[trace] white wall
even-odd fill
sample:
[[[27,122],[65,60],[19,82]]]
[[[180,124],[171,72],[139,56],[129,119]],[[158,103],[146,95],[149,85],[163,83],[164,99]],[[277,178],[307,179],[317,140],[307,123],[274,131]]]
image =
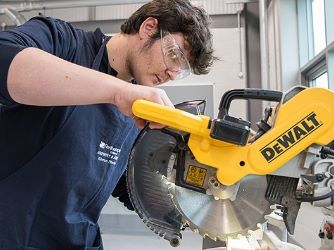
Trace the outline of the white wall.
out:
[[[296,85],[300,84],[299,79],[299,67],[300,69],[299,58],[298,33],[297,14],[297,6],[295,0],[272,0],[268,9],[268,30],[269,66],[269,83],[270,89],[276,89],[285,91]]]
[[[270,89],[277,90],[283,90],[282,84],[281,75],[281,57],[280,53],[281,49],[280,35],[279,10],[277,1],[272,1],[268,8],[268,26],[267,24],[268,30],[268,58],[269,63],[268,67],[269,77],[269,83]]]

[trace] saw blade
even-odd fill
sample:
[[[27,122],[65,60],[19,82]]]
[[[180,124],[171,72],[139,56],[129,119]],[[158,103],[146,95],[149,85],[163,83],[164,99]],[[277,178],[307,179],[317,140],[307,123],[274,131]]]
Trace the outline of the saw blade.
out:
[[[256,230],[258,227],[258,223],[265,223],[264,215],[270,214],[271,211],[269,202],[265,198],[267,183],[265,176],[253,176],[251,175],[244,178],[237,186],[238,188],[236,194],[230,193],[231,199],[217,199],[217,197],[196,191],[176,185],[171,185],[169,189],[170,194],[175,205],[192,230],[199,233],[203,236],[208,236],[214,240],[226,240],[227,237],[236,237],[240,234],[247,235],[249,230]],[[168,179],[171,183],[175,183],[175,174],[169,173]]]
[[[207,236],[213,239],[225,240],[227,236],[236,236],[239,234],[247,235],[248,230],[253,230],[257,228],[257,224],[265,222],[264,216],[271,212],[269,204],[265,199],[265,193],[267,184],[265,176],[248,176],[241,181],[238,186],[237,192],[226,191],[223,197],[228,196],[233,197],[229,199],[218,199],[213,196],[176,185],[175,184],[175,173],[174,164],[177,160],[177,154],[173,150],[177,144],[177,140],[173,136],[166,134],[159,130],[155,130],[145,129],[138,138],[131,154],[128,167],[128,187],[131,200],[137,212],[147,226],[154,232],[168,240],[173,245],[181,236],[180,232],[186,223],[194,231],[203,236]],[[196,165],[203,166],[194,159],[190,163]],[[212,172],[216,169],[212,168],[208,172]]]

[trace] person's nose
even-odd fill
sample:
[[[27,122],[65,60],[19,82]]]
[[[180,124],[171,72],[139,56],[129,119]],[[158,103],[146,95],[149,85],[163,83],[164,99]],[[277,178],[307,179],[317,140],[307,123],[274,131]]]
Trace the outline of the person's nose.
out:
[[[166,75],[167,74],[169,79],[167,80],[173,80],[171,81],[176,80],[177,76],[178,73],[173,71],[171,71],[167,69],[166,71]]]

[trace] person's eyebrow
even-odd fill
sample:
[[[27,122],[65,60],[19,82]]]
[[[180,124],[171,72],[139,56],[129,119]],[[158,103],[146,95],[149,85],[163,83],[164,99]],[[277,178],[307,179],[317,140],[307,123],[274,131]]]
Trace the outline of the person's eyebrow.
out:
[[[185,50],[186,52],[186,47],[190,47],[188,46],[184,46],[186,45],[186,41],[184,37],[183,36],[183,40],[181,44],[177,41],[173,35],[171,34],[174,40],[180,49],[182,53],[186,55]]]
[[[186,57],[189,61],[188,55],[190,57],[189,45],[187,41],[184,37],[183,35],[183,40],[181,45],[179,45],[178,41],[177,43],[179,47],[180,47],[181,51]]]

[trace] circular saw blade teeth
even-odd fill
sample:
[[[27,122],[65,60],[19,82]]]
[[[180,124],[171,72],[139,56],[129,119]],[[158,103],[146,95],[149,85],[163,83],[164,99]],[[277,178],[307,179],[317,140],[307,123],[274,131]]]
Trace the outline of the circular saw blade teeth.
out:
[[[196,233],[198,233],[203,237],[208,237],[214,240],[218,240],[225,241],[228,237],[237,239],[238,235],[247,236],[252,232],[258,229],[258,223],[262,224],[266,222],[265,215],[271,212],[269,202],[265,201],[266,180],[265,176],[247,178],[241,182],[236,198],[232,201],[228,199],[222,200],[217,200],[212,196],[177,186],[169,190],[173,195],[172,199],[175,205],[186,221],[190,229]]]
[[[203,238],[208,237],[213,240],[215,241],[219,240],[220,241],[226,241],[228,238],[235,239],[242,237],[246,237],[252,235],[252,233],[259,229],[258,226],[254,226],[253,228],[249,228],[242,231],[240,231],[228,234],[221,235],[219,236],[215,235],[211,235],[210,233],[203,231],[198,228],[192,223],[188,221],[187,223],[189,228],[190,229],[195,233],[200,234]],[[267,222],[264,219],[263,223]]]

